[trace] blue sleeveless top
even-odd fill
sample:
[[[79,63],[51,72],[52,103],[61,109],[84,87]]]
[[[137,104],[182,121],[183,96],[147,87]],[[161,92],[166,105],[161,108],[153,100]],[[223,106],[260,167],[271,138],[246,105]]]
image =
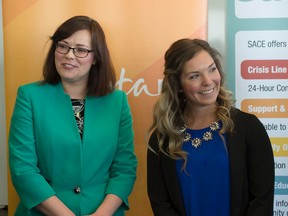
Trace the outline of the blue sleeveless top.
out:
[[[212,140],[206,141],[202,140],[202,144],[197,148],[193,147],[190,141],[183,143],[183,150],[188,152],[188,159],[186,167],[186,173],[182,168],[183,160],[177,160],[176,163],[177,174],[180,185],[186,211],[186,216],[229,216],[230,206],[230,186],[229,163],[228,153],[225,145],[221,137],[218,133],[220,131],[212,131]],[[186,132],[190,133],[192,138],[199,137],[197,138],[202,138],[204,133],[210,130],[210,127],[198,130],[187,129]],[[226,139],[225,134],[223,139]]]

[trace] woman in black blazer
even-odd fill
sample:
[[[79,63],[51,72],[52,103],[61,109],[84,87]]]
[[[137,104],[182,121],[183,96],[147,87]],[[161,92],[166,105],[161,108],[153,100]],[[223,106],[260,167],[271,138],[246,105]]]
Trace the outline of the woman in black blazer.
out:
[[[273,216],[274,180],[274,159],[270,140],[263,125],[256,116],[243,112],[233,106],[232,94],[223,87],[224,77],[220,61],[220,54],[205,41],[197,39],[181,39],[172,44],[165,54],[165,66],[162,90],[159,100],[155,104],[147,157],[148,195],[155,216],[247,216]]]

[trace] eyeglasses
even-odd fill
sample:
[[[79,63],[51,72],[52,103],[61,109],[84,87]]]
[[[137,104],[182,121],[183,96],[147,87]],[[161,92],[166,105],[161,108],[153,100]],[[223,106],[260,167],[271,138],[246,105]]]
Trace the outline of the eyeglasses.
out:
[[[83,58],[87,57],[90,52],[94,52],[91,50],[90,50],[83,48],[78,47],[74,48],[70,47],[69,46],[62,43],[57,43],[56,47],[56,51],[59,53],[63,54],[67,54],[70,50],[71,48],[73,52],[73,53],[76,57]]]

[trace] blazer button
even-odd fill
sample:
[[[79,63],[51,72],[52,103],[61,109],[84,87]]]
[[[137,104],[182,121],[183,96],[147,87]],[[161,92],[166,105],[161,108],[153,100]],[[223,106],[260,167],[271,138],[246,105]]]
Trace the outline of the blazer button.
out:
[[[75,187],[74,189],[74,193],[78,194],[81,193],[81,188],[79,187]]]

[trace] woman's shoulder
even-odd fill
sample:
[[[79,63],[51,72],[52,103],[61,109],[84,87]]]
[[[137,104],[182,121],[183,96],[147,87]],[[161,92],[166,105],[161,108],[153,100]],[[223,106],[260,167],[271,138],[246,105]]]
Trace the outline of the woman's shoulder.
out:
[[[108,99],[118,100],[120,101],[127,100],[127,97],[126,92],[122,91],[124,90],[114,89],[112,92],[104,96],[99,97],[97,98],[102,99],[106,100],[104,99],[110,100]]]
[[[33,82],[25,84],[24,84],[18,87],[18,95],[25,95],[30,97],[31,98],[36,98],[40,100],[44,100],[55,96],[55,95],[59,96],[60,95],[65,95],[62,87],[60,83],[52,85],[52,84],[43,83],[42,81],[35,81],[37,82]]]
[[[109,94],[107,95],[112,95],[117,97],[121,97],[126,96],[126,92],[122,91],[124,90],[115,89]]]
[[[235,107],[233,107],[230,112],[231,114],[231,116],[239,116],[246,117],[249,116],[247,117],[251,116],[255,116],[255,115],[241,110]]]
[[[128,100],[127,96],[125,92],[121,90],[116,89],[111,92],[103,96],[88,96],[86,99],[90,101],[93,101],[97,103],[102,103],[104,106],[105,104],[110,107],[113,106],[114,108],[118,107],[122,107],[124,103],[125,104],[128,104]]]
[[[234,122],[238,122],[236,123],[242,122],[246,124],[252,123],[254,122],[258,122],[256,123],[260,122],[260,121],[257,116],[251,113],[248,113],[237,108],[232,108],[230,112],[231,112],[231,116]]]
[[[58,84],[53,85],[45,83],[42,81],[36,81],[34,82],[33,82],[25,84],[19,86],[19,89],[29,90],[31,91],[35,90],[38,91],[42,89],[46,89],[48,88],[53,89],[58,86],[60,85]]]
[[[38,88],[40,86],[41,82],[42,81],[37,81],[33,82],[20,85],[19,88],[24,89],[29,89]]]

